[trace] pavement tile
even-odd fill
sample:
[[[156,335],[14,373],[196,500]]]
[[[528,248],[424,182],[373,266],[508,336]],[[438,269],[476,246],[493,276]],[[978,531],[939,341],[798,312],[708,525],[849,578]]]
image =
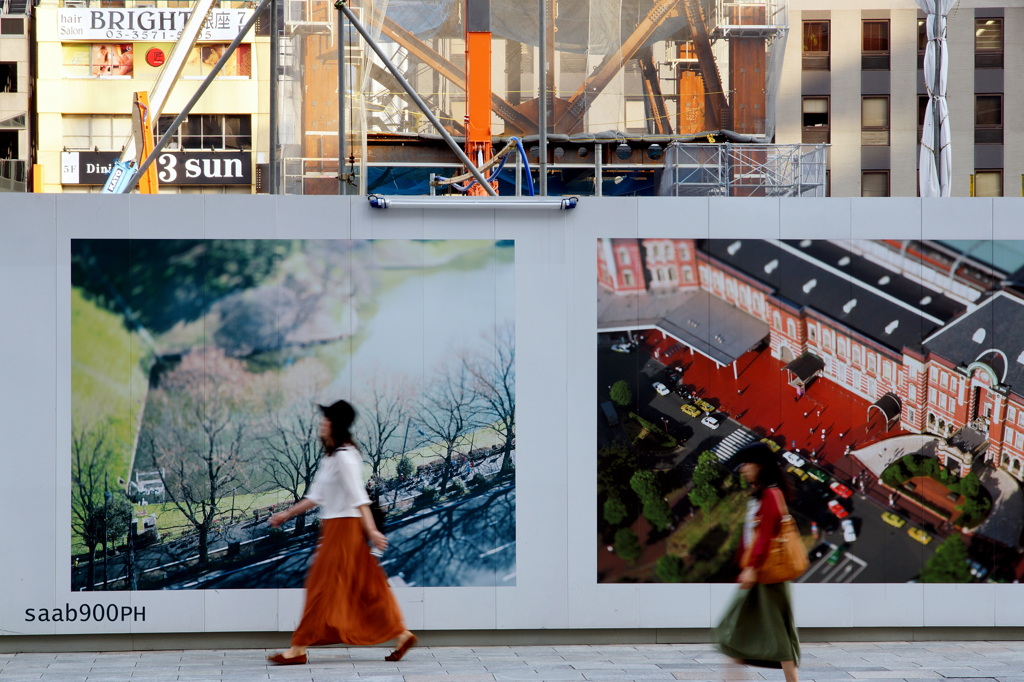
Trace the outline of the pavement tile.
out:
[[[618,682],[626,679],[635,680],[674,680],[678,679],[670,671],[653,671],[643,672],[630,669],[628,673],[622,670],[617,671],[589,670],[584,670],[584,676],[586,680],[612,680]]]
[[[711,679],[727,681],[732,680],[763,680],[764,678],[760,673],[752,669],[738,668],[734,670],[712,672],[700,671],[681,671],[673,673],[673,677],[678,680],[704,680]]]
[[[859,679],[943,679],[942,675],[932,670],[912,669],[904,670],[853,670],[849,671],[851,677]]]

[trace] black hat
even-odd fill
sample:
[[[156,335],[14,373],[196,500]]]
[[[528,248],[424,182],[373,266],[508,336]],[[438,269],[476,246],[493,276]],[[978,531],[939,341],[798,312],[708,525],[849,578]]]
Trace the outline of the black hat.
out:
[[[733,461],[741,464],[746,463],[754,463],[763,466],[767,463],[775,462],[776,456],[767,444],[761,442],[755,442],[745,446],[735,453]]]
[[[318,405],[318,406],[325,417],[334,425],[339,428],[347,430],[355,419],[356,415],[355,411],[351,404],[344,400],[340,400],[328,406]]]

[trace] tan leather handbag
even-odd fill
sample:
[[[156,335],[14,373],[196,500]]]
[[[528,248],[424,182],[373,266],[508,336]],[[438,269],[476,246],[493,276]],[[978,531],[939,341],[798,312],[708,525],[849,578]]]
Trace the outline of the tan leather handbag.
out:
[[[772,584],[795,580],[805,573],[809,566],[808,555],[794,520],[789,514],[784,500],[779,492],[779,499],[782,515],[779,532],[771,541],[768,554],[762,566],[757,569],[757,582],[763,584]]]

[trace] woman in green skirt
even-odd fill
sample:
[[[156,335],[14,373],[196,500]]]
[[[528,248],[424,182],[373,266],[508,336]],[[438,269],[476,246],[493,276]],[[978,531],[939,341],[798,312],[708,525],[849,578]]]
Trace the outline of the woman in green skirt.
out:
[[[800,651],[798,633],[793,619],[789,583],[760,584],[756,573],[766,558],[771,540],[779,533],[788,495],[788,484],[776,455],[764,443],[755,443],[741,450],[736,456],[741,461],[740,474],[749,486],[750,493],[739,552],[741,570],[738,580],[740,588],[715,631],[720,651],[742,663],[763,667],[782,668],[787,682],[797,682]]]

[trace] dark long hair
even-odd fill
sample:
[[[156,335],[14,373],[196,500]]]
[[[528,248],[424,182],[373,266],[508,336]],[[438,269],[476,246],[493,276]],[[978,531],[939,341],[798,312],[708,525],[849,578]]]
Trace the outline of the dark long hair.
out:
[[[736,458],[742,463],[752,463],[758,465],[759,469],[758,479],[752,485],[752,493],[756,498],[760,499],[765,489],[775,486],[780,490],[787,501],[792,498],[792,489],[789,479],[784,474],[779,456],[775,453],[764,443],[757,442],[744,447],[736,454]]]

